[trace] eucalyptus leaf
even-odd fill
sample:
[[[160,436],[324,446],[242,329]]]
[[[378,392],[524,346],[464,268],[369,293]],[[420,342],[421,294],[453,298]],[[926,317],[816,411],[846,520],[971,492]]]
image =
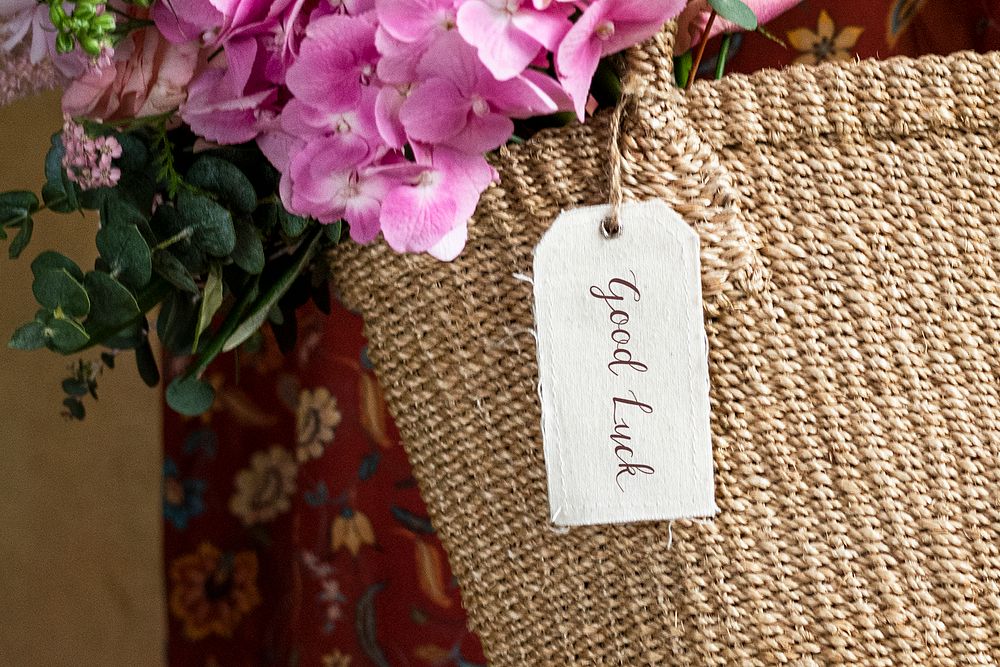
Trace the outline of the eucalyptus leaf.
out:
[[[229,208],[244,213],[251,213],[257,207],[257,196],[251,181],[240,169],[230,162],[211,156],[203,156],[197,160],[187,173],[185,179],[189,184],[218,196],[219,200]]]
[[[263,244],[260,235],[252,224],[245,220],[239,219],[234,222],[236,237],[236,243],[232,255],[234,263],[249,274],[254,275],[261,273],[265,267],[265,257]]]
[[[46,156],[45,163],[45,173],[46,181],[42,189],[42,198],[48,208],[53,211],[61,213],[67,213],[77,210],[80,206],[77,196],[76,184],[70,181],[62,165],[65,152],[60,132],[51,137],[51,147]]]
[[[152,256],[152,266],[154,271],[163,278],[179,289],[196,294],[200,291],[191,274],[180,260],[167,250],[155,250]]]
[[[30,242],[33,232],[33,220],[29,217],[22,222],[18,233],[9,246],[8,252],[11,259],[17,259]]]
[[[39,209],[39,202],[37,197],[34,193],[26,191],[12,191],[0,194],[0,225],[7,226],[20,224]]]
[[[86,411],[82,401],[74,397],[68,397],[63,400],[63,406],[66,407],[68,413],[71,418],[81,421],[85,418]]]
[[[96,240],[98,251],[111,268],[113,274],[134,290],[140,289],[149,282],[152,270],[150,250],[138,229],[133,224],[109,224],[102,227],[97,233]]]
[[[10,348],[19,350],[32,351],[45,347],[46,342],[45,325],[41,322],[37,321],[33,321],[22,326],[16,330],[8,344]]]
[[[756,30],[758,26],[758,21],[755,12],[741,0],[708,0],[709,5],[717,12],[720,17],[728,21],[737,25],[744,30],[751,31]]]
[[[179,356],[184,356],[190,354],[198,315],[198,307],[193,301],[190,295],[182,292],[173,292],[164,300],[156,323],[157,335],[165,347],[172,353]]]
[[[135,350],[137,368],[140,376],[145,384],[150,387],[154,387],[158,385],[161,378],[155,354],[147,337]]]
[[[145,338],[141,328],[141,324],[137,322],[133,322],[104,339],[101,343],[106,347],[117,350],[130,350],[135,349],[142,344]]]
[[[199,274],[206,270],[207,266],[204,252],[193,244],[190,237],[194,234],[194,226],[188,224],[175,207],[165,205],[158,208],[151,221],[151,225],[159,243],[162,245],[172,240],[169,245],[160,249],[169,248],[170,253],[179,260],[188,271],[193,274]]]
[[[91,306],[90,313],[86,323],[87,330],[93,333],[94,329],[128,325],[132,324],[141,312],[139,306],[131,292],[120,282],[109,274],[97,271],[93,271],[87,274],[84,285],[90,298]]]
[[[90,312],[91,303],[84,286],[65,269],[47,269],[39,272],[32,286],[33,292],[39,304],[49,310],[55,312],[61,310],[65,315],[77,318],[86,316]]]
[[[67,319],[54,318],[48,323],[46,332],[50,342],[54,349],[64,354],[72,354],[89,342],[89,336],[86,332],[77,322]]]
[[[178,195],[177,211],[185,224],[192,227],[193,231],[191,239],[194,245],[211,255],[218,257],[226,257],[232,253],[236,243],[236,236],[232,216],[225,208],[208,198],[185,190]]]
[[[62,383],[62,388],[64,392],[70,396],[84,396],[89,393],[89,388],[86,382],[77,378],[65,378]]]
[[[105,199],[101,207],[101,217],[102,225],[106,226],[113,225],[137,225],[147,219],[136,207],[132,202],[117,196],[112,196]]]
[[[84,273],[76,263],[68,257],[55,251],[45,251],[36,257],[31,266],[31,271],[36,279],[41,271],[65,269],[72,277],[81,282],[84,280]]]
[[[178,413],[188,416],[197,416],[207,411],[215,400],[215,390],[210,384],[197,378],[184,376],[180,376],[169,385],[166,391],[166,398],[168,405]]]
[[[217,264],[213,264],[207,277],[199,311],[192,348],[192,352],[197,352],[199,342],[203,333],[209,328],[215,315],[222,305],[224,293],[221,267]]]
[[[307,229],[310,219],[293,214],[287,211],[280,203],[277,207],[277,216],[280,223],[285,234],[293,239],[298,238]]]

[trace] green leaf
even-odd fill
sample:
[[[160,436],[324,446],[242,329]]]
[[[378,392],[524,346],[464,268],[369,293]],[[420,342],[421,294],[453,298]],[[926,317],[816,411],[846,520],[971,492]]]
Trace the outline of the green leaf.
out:
[[[203,156],[195,162],[186,175],[186,180],[189,184],[217,195],[222,203],[229,208],[245,213],[251,213],[257,207],[257,197],[252,183],[242,171],[230,162],[211,156]]]
[[[167,250],[155,250],[152,256],[152,266],[154,271],[177,288],[195,294],[199,292],[198,287],[189,271],[185,268],[184,264]]]
[[[327,239],[335,244],[340,242],[343,234],[343,222],[339,220],[330,224],[324,225],[324,232]]]
[[[308,264],[319,244],[320,234],[314,233],[308,242],[304,242],[297,252],[294,263],[253,305],[246,319],[236,328],[223,347],[223,352],[228,352],[235,348],[248,338],[264,324],[269,314],[288,290],[302,271]]]
[[[207,253],[217,257],[226,257],[232,253],[236,243],[236,237],[233,221],[230,212],[209,198],[183,190],[178,197],[177,210],[183,222],[193,228],[192,243]]]
[[[33,232],[33,220],[29,217],[21,223],[19,232],[11,243],[8,250],[10,259],[17,259],[30,242]]]
[[[48,208],[53,211],[61,213],[66,213],[74,211],[80,208],[75,184],[71,182],[62,166],[62,162],[65,152],[60,132],[51,137],[51,147],[47,154],[45,162],[45,172],[46,182],[42,189],[42,198]]]
[[[184,356],[190,353],[197,319],[198,309],[196,305],[188,294],[181,292],[172,292],[164,301],[156,322],[157,334],[164,346],[175,355]]]
[[[103,226],[96,235],[96,244],[101,256],[111,268],[113,274],[124,283],[136,290],[140,289],[149,282],[152,270],[150,250],[137,228],[130,224],[112,224]]]
[[[31,351],[39,349],[45,346],[46,342],[45,327],[43,323],[38,321],[33,321],[24,325],[16,330],[7,346],[19,350]]]
[[[84,317],[89,313],[91,304],[87,293],[82,284],[65,269],[48,269],[39,272],[35,279],[32,289],[38,303],[45,308],[54,312],[61,310],[66,315],[72,317]]]
[[[90,298],[91,306],[90,313],[86,323],[87,330],[93,334],[95,329],[131,325],[141,312],[139,306],[131,292],[122,284],[109,274],[97,271],[93,271],[87,274],[84,285]]]
[[[693,55],[690,49],[683,54],[674,58],[674,65],[675,83],[678,88],[685,88],[693,67]]]
[[[214,388],[209,384],[195,377],[180,376],[169,385],[166,392],[166,398],[168,405],[178,413],[188,416],[197,416],[207,411],[214,401],[215,395]]]
[[[48,323],[46,332],[53,347],[58,351],[64,354],[72,354],[89,342],[89,336],[86,332],[77,322],[67,319],[54,318]]]
[[[39,206],[38,198],[34,193],[26,191],[13,191],[0,194],[0,226],[12,226],[20,224],[38,210]]]
[[[170,253],[176,257],[190,273],[198,275],[204,272],[207,268],[204,252],[193,244],[190,238],[176,238],[180,235],[189,234],[193,235],[194,227],[187,224],[175,207],[166,205],[159,207],[153,217],[151,223],[159,244],[175,239],[169,246]]]
[[[156,356],[147,337],[135,350],[137,368],[140,376],[145,384],[150,387],[154,387],[158,385],[161,378],[157,363]]]
[[[45,251],[36,257],[31,266],[31,271],[36,279],[41,271],[65,269],[72,277],[81,282],[84,280],[84,273],[76,263],[68,257],[60,253],[53,251]]]
[[[277,207],[277,215],[280,223],[285,234],[293,239],[298,238],[305,231],[309,224],[309,219],[304,217],[293,214],[287,211],[280,203]]]
[[[85,408],[82,402],[78,398],[68,397],[63,400],[63,406],[66,407],[68,415],[72,418],[81,421],[85,418]]]
[[[254,275],[261,273],[265,266],[264,248],[260,235],[252,224],[242,219],[235,221],[236,243],[232,255],[234,263],[248,273]]]
[[[708,0],[709,5],[717,12],[720,17],[728,21],[737,25],[744,30],[751,31],[756,30],[758,26],[758,21],[754,11],[741,0]]]
[[[116,350],[126,350],[135,349],[140,346],[145,338],[142,332],[141,325],[137,322],[133,322],[104,339],[101,343],[106,347]]]
[[[64,392],[70,396],[83,396],[89,393],[89,388],[86,382],[77,378],[65,378],[62,383],[62,388]]]
[[[101,217],[102,225],[137,225],[146,218],[135,206],[132,202],[118,197],[107,197],[103,203],[101,209]]]
[[[210,327],[212,320],[222,304],[224,292],[221,267],[217,264],[213,264],[207,277],[199,311],[192,348],[192,352],[197,352],[199,342],[202,334]]]

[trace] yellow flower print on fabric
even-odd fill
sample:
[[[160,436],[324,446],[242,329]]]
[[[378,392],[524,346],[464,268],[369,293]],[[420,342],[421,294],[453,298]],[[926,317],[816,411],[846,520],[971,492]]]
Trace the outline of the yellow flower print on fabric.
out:
[[[331,546],[334,552],[345,547],[353,556],[357,556],[364,545],[371,545],[375,543],[375,539],[372,525],[368,517],[364,514],[351,509],[346,509],[333,521],[331,540]]]
[[[234,481],[235,491],[229,502],[230,511],[242,521],[244,525],[249,526],[269,521],[290,509],[291,505],[290,497],[296,489],[297,465],[290,453],[280,446],[274,445],[269,450],[256,452],[251,459],[250,466],[238,472]]]
[[[197,640],[213,635],[230,637],[246,615],[262,602],[257,585],[258,561],[256,554],[251,551],[225,553],[209,543],[202,543],[195,552],[180,556],[171,563],[169,575],[171,582],[169,604],[171,613],[183,623],[183,632],[188,639]]]
[[[823,9],[819,15],[816,32],[806,27],[788,31],[787,38],[792,47],[802,53],[793,62],[797,64],[814,64],[826,61],[848,60],[854,57],[854,48],[864,30],[863,26],[847,26],[839,31],[828,13]]]
[[[341,423],[341,414],[338,409],[336,399],[326,387],[319,387],[314,390],[303,390],[300,395],[297,413],[297,459],[302,462],[321,457],[327,445],[332,442],[336,427]]]

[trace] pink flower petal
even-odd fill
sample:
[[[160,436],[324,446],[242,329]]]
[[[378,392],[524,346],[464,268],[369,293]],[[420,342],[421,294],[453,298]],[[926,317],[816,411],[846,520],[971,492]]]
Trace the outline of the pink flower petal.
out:
[[[389,147],[397,149],[401,148],[407,141],[403,124],[400,118],[401,109],[407,98],[398,88],[391,86],[386,86],[379,91],[375,107],[375,117],[379,133]]]
[[[380,25],[394,37],[405,42],[417,42],[432,32],[445,29],[448,23],[454,23],[455,12],[452,0],[376,0],[375,5]]]
[[[572,25],[568,18],[574,9],[567,4],[554,4],[544,11],[537,11],[523,7],[513,15],[513,25],[522,32],[529,35],[540,43],[546,49],[551,51],[556,49],[563,38]]]
[[[423,252],[437,243],[454,227],[456,216],[456,201],[445,193],[441,183],[447,178],[442,172],[431,170],[426,173],[417,184],[400,186],[389,192],[382,204],[381,217],[381,230],[388,244],[397,252]]]
[[[443,78],[433,78],[423,82],[416,87],[402,105],[400,112],[400,118],[408,136],[419,141],[439,143],[453,137],[466,126],[471,104],[454,83]]]
[[[447,262],[453,261],[459,255],[466,245],[468,234],[468,228],[467,224],[459,224],[434,245],[427,250],[427,253],[439,260]]]
[[[451,138],[441,143],[467,153],[479,154],[491,151],[505,144],[513,134],[514,124],[512,120],[506,116],[494,113],[489,113],[482,116],[471,115],[464,129]]]
[[[516,76],[523,72],[534,59],[541,49],[540,43],[529,34],[516,28],[513,23],[513,16],[504,8],[495,7],[479,0],[469,0],[459,7],[457,18],[459,32],[466,42],[475,47],[482,62],[498,80],[505,80]]]

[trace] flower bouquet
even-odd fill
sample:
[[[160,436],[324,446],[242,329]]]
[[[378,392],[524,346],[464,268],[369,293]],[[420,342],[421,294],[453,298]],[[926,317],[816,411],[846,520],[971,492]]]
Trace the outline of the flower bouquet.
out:
[[[32,261],[36,317],[15,331],[10,346],[26,350],[47,348],[63,355],[83,355],[63,384],[67,415],[83,418],[85,395],[95,394],[97,377],[126,350],[134,351],[140,376],[152,387],[161,379],[149,338],[153,330],[167,349],[190,362],[166,390],[169,405],[183,414],[199,414],[211,405],[215,392],[200,376],[217,355],[254,343],[262,327],[272,326],[287,345],[293,340],[295,310],[311,299],[322,310],[328,301],[326,249],[340,242],[371,243],[380,236],[395,252],[428,253],[446,262],[461,252],[480,195],[498,177],[486,156],[508,142],[520,142],[541,128],[583,121],[599,106],[613,105],[621,91],[608,57],[651,36],[686,7],[684,0],[114,0],[10,0],[0,3],[4,49],[28,49],[32,62],[50,59],[64,87],[64,125],[52,138],[39,194],[21,191],[0,194],[0,238],[9,238],[10,257],[19,257],[30,241],[34,215],[44,209],[65,215],[94,210],[101,220],[94,234],[99,257],[89,271],[57,251],[44,251]],[[711,0],[689,6],[687,21],[697,33],[757,26],[753,11],[738,0]]]

